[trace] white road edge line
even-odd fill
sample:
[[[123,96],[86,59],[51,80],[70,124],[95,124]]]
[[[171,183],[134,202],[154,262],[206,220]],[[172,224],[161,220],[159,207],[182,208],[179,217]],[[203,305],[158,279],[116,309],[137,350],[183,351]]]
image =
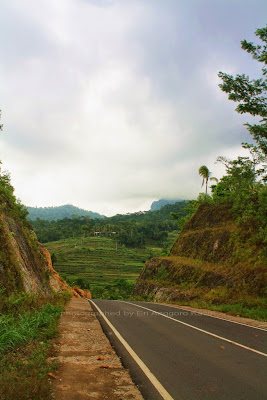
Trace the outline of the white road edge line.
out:
[[[207,314],[204,312],[199,311],[195,311],[181,307],[178,304],[176,307],[176,305],[161,303],[153,303],[147,302],[145,303],[152,304],[157,304],[162,305],[167,307],[178,308],[185,311],[194,313],[206,316],[213,318],[219,319],[224,321],[233,323],[237,324],[251,328],[261,330],[265,332],[267,332],[267,329],[250,325],[236,321],[220,317],[213,315]]]
[[[111,323],[104,314],[94,301],[90,300],[94,305],[97,309],[99,313],[103,318],[126,349],[131,356],[139,366],[150,381],[163,398],[165,400],[175,400],[171,396],[157,379],[149,369],[139,357],[125,340]]]
[[[181,324],[189,327],[201,332],[217,338],[221,340],[225,341],[229,343],[261,355],[267,357],[267,354],[251,348],[241,344],[228,339],[212,333],[202,329],[186,323],[173,318],[149,308],[138,305],[134,303],[118,300],[121,302],[133,305],[134,306],[145,309],[152,312]]]

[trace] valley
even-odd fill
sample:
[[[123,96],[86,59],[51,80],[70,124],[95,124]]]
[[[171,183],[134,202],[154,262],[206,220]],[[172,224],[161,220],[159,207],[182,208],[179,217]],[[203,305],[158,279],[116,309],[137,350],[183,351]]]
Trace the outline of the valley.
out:
[[[119,244],[116,239],[107,237],[97,237],[91,236],[63,239],[58,241],[45,243],[45,247],[48,249],[54,260],[53,266],[63,279],[65,280],[72,286],[76,285],[84,289],[90,289],[93,298],[119,299],[128,298],[131,294],[137,279],[141,272],[147,260],[165,254],[162,248],[156,244],[147,245],[141,248],[129,248],[124,245]],[[168,234],[167,245],[167,251],[171,248],[178,235],[178,231],[174,231]]]

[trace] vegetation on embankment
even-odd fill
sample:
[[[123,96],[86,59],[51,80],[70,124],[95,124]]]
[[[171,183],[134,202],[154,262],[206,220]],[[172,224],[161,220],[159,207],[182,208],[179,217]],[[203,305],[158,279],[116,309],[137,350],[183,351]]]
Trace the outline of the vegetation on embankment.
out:
[[[173,247],[169,257],[155,258],[147,262],[134,289],[134,296],[162,302],[170,302],[199,307],[215,309],[253,318],[265,319],[267,315],[265,291],[266,285],[266,260],[264,254],[264,244],[255,239],[255,235],[238,225],[230,203],[205,203],[200,205],[197,211],[185,225],[183,230]]]
[[[38,296],[21,292],[17,292],[8,297],[0,293],[0,368],[1,372],[0,377],[0,398],[3,400],[12,400],[17,399],[26,400],[30,399],[35,400],[52,400],[51,389],[49,382],[49,373],[53,373],[57,368],[57,362],[48,362],[47,358],[51,356],[53,351],[51,339],[57,336],[57,323],[65,304],[69,299],[71,295],[67,292],[48,296]]]
[[[9,174],[4,173],[0,175],[0,372],[0,400],[12,400],[16,399],[27,400],[47,400],[52,398],[49,383],[48,373],[52,372],[56,365],[46,361],[52,352],[51,339],[57,335],[57,322],[66,302],[71,296],[71,290],[52,268],[50,255],[38,242],[35,234],[26,218],[27,211],[14,196],[14,189],[11,184]],[[80,296],[77,292],[73,291],[73,295]]]
[[[61,279],[52,266],[50,255],[46,249],[38,242],[37,237],[26,218],[27,214],[27,210],[17,200],[13,193],[14,189],[11,184],[9,174],[3,174],[0,177],[0,289],[6,297],[15,292],[24,291],[28,293],[53,294],[54,291],[71,291],[74,296],[79,297],[90,297],[90,293],[80,291],[79,288],[71,288]]]
[[[150,245],[145,246],[141,248],[129,248],[124,245],[120,245],[116,239],[105,237],[88,237],[84,238],[74,238],[53,242],[46,243],[45,245],[52,255],[54,261],[53,266],[60,275],[71,285],[77,285],[82,288],[90,290],[93,298],[121,299],[125,299],[129,297],[139,275],[145,263],[149,258],[164,254],[161,247]],[[169,235],[166,246],[170,249],[177,236],[177,232]]]
[[[35,234],[27,220],[27,211],[14,196],[14,189],[11,184],[9,174],[2,174],[0,177],[0,289],[7,296],[17,291],[25,291],[31,293],[37,293],[39,292],[48,294],[53,292],[51,284],[54,279],[51,274],[52,272],[45,253],[43,247],[39,245]]]
[[[211,186],[212,196],[208,195],[208,182],[213,178],[207,166],[203,165],[199,168],[199,173],[202,178],[202,187],[205,182],[205,193],[199,195],[198,204],[203,203],[185,226],[180,236],[174,245],[169,258],[151,259],[146,265],[134,289],[134,295],[161,301],[177,302],[198,307],[210,308],[250,317],[263,319],[267,319],[266,294],[267,219],[267,103],[266,99],[267,85],[266,76],[267,54],[266,50],[267,36],[267,26],[254,32],[263,43],[255,45],[245,40],[241,42],[242,48],[263,65],[261,79],[251,80],[245,74],[234,76],[221,72],[217,75],[224,81],[218,86],[228,94],[228,99],[238,103],[236,111],[241,114],[248,114],[258,117],[256,124],[245,124],[254,140],[253,144],[242,143],[242,147],[250,152],[248,156],[239,156],[234,160],[229,160],[222,156],[218,157],[217,161],[223,163],[227,172],[219,181],[213,177],[217,184]]]

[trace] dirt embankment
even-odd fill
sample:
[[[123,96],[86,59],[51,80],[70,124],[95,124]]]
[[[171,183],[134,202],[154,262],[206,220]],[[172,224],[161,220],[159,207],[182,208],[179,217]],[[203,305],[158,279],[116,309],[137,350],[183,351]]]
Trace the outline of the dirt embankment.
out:
[[[67,284],[59,275],[53,268],[50,254],[46,248],[38,242],[43,255],[45,257],[46,263],[46,267],[49,272],[49,277],[50,285],[53,290],[57,292],[60,291],[67,291],[71,292],[73,297],[82,298],[86,298],[90,299],[91,297],[91,292],[88,290],[81,289],[76,286],[70,288]]]
[[[59,361],[60,367],[56,376],[56,380],[52,378],[53,390],[55,400],[86,400],[90,399],[109,400],[142,400],[143,398],[136,386],[133,383],[127,370],[123,368],[120,361],[103,332],[101,327],[89,303],[84,299],[72,299],[67,306],[64,314],[62,315],[59,326],[60,337],[56,342],[56,357]]]
[[[24,225],[6,212],[0,211],[0,289],[4,289],[7,295],[15,291],[23,291],[38,294],[49,294],[53,291],[70,291],[74,297],[82,297],[91,298],[91,293],[87,290],[82,290],[77,287],[71,288],[66,283],[53,268],[49,252],[39,243],[33,230],[28,226]]]
[[[134,296],[147,296],[151,299],[163,302],[167,302],[203,300],[210,303],[217,304],[232,302],[232,303],[251,304],[262,306],[266,284],[266,261],[262,256],[262,250],[249,234],[238,227],[230,210],[230,206],[223,204],[203,204],[187,223],[172,249],[169,257],[164,257],[152,259],[147,262],[134,289]]]

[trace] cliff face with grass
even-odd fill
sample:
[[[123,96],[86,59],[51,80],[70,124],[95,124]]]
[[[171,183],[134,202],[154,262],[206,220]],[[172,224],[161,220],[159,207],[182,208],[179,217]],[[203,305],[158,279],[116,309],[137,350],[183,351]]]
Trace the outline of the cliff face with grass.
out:
[[[33,232],[26,228],[17,220],[5,210],[0,212],[0,285],[1,289],[5,289],[7,295],[16,290],[36,293],[41,290],[46,293],[51,292],[50,281],[50,272],[47,267],[47,263],[41,249],[38,245],[37,240]]]
[[[177,302],[204,306],[208,304],[219,305],[237,304],[241,307],[257,307],[262,308],[264,304],[264,289],[266,285],[266,261],[263,255],[263,246],[255,241],[252,234],[237,226],[229,205],[222,204],[202,204],[197,211],[186,224],[171,251],[169,257],[154,258],[147,262],[138,280],[134,290],[134,295],[144,297],[158,301]]]
[[[5,297],[15,292],[22,292],[46,295],[61,291],[71,291],[73,296],[80,297],[90,297],[90,291],[83,291],[77,288],[70,288],[65,281],[60,278],[57,272],[53,269],[49,252],[37,241],[37,237],[26,219],[27,212],[23,206],[18,202],[13,193],[14,190],[10,183],[9,175],[0,176],[0,291]]]
[[[38,242],[35,234],[29,226],[24,226],[24,224],[6,211],[0,210],[0,290],[4,290],[5,294],[8,295],[15,291],[23,291],[38,294],[49,294],[53,291],[71,291],[74,296],[83,296],[90,297],[90,293],[79,292],[79,289],[76,290],[69,287],[64,280],[60,278],[57,272],[53,269],[49,252]]]
[[[64,306],[71,296],[80,297],[90,297],[90,292],[81,290],[77,288],[70,288],[53,269],[49,252],[39,243],[27,219],[27,211],[14,196],[14,189],[11,184],[9,174],[5,173],[1,175],[0,169],[0,372],[0,398],[5,400],[22,399],[20,400],[37,399],[48,400],[52,398],[49,376],[56,371],[57,365],[54,361],[50,360],[53,350],[50,342],[57,334],[57,322],[64,310]]]

